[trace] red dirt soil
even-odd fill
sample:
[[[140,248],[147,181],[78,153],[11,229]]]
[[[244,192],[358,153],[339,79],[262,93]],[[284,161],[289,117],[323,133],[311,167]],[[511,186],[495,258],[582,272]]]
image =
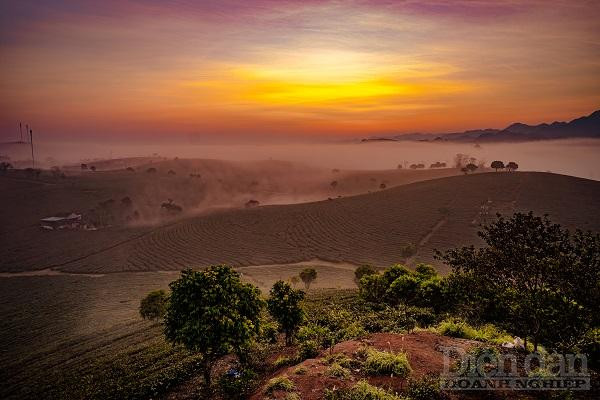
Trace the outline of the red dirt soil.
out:
[[[343,342],[336,345],[331,349],[323,351],[317,358],[306,360],[299,364],[280,370],[270,378],[286,375],[295,385],[295,390],[303,400],[318,400],[323,398],[325,389],[350,387],[360,380],[365,379],[371,384],[398,392],[402,391],[406,382],[404,378],[387,376],[373,377],[367,377],[359,370],[351,370],[352,375],[347,379],[342,379],[326,376],[325,373],[329,366],[323,359],[330,354],[342,353],[353,359],[357,350],[361,347],[366,345],[382,351],[405,352],[412,368],[411,377],[416,378],[431,373],[439,374],[443,372],[444,365],[443,356],[443,347],[455,347],[466,351],[479,343],[474,341],[447,337],[428,332],[419,332],[405,335],[382,333],[373,334],[364,339]],[[249,398],[253,400],[261,400],[267,398],[283,399],[287,393],[276,391],[268,396],[264,394],[265,386],[263,386]],[[293,372],[301,366],[307,371],[301,375]]]

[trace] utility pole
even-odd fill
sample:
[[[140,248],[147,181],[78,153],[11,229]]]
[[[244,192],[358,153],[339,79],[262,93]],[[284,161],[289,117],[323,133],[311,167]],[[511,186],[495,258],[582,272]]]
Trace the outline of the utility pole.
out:
[[[35,168],[35,167],[34,148],[33,143],[32,129],[29,130],[30,136],[31,149],[32,161],[32,167]]]
[[[23,142],[22,129],[22,124],[20,121],[19,125],[20,137],[20,142]]]

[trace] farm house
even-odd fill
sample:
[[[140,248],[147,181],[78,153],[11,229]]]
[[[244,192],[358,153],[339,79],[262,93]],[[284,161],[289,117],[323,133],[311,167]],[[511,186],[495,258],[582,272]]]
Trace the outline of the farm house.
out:
[[[71,213],[69,214],[47,217],[40,220],[42,228],[48,230],[70,229],[74,229],[79,228],[82,218],[82,214]]]

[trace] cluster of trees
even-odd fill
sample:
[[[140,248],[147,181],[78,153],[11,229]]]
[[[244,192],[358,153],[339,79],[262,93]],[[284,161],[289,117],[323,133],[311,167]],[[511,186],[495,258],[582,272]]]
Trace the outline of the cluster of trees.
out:
[[[161,209],[166,211],[169,214],[173,215],[181,213],[183,210],[183,208],[173,202],[173,199],[168,199],[168,201],[161,204]]]
[[[510,172],[513,171],[517,170],[519,166],[516,162],[512,161],[508,162],[505,166],[504,162],[496,160],[491,163],[490,167],[496,170],[496,173],[500,168],[500,170],[504,170],[505,169]]]
[[[438,168],[446,168],[447,164],[444,162],[434,162],[436,163],[432,163],[429,168],[431,169]]]
[[[443,295],[445,282],[437,273],[431,265],[418,264],[413,272],[403,265],[397,264],[387,269],[382,273],[378,273],[372,266],[361,266],[355,272],[355,280],[358,284],[360,296],[367,302],[378,303],[383,303],[394,306],[401,304],[410,306],[427,307],[440,310],[444,304]]]
[[[559,351],[579,351],[584,349],[592,332],[600,327],[600,235],[577,230],[573,233],[550,221],[547,216],[539,217],[532,214],[517,213],[507,219],[498,215],[497,221],[483,228],[479,235],[487,245],[481,248],[465,247],[438,254],[439,258],[452,267],[454,272],[447,279],[449,302],[455,304],[457,310],[476,322],[492,322],[515,334],[531,339],[536,350],[539,343]]]
[[[426,166],[422,163],[417,163],[419,164],[412,164],[408,167],[411,169],[424,169],[425,167]]]
[[[240,274],[228,266],[216,265],[201,271],[186,270],[182,271],[180,278],[170,284],[170,296],[163,290],[150,292],[140,303],[140,314],[143,318],[155,320],[163,318],[164,332],[166,339],[174,344],[181,344],[189,350],[203,355],[201,368],[206,382],[210,386],[212,367],[218,358],[231,353],[236,354],[241,363],[245,363],[248,347],[261,331],[261,314],[265,306],[278,325],[278,330],[285,335],[286,344],[292,344],[299,327],[305,319],[305,314],[301,305],[304,295],[303,291],[293,289],[287,282],[277,281],[273,286],[266,301],[261,296],[259,289],[250,284],[242,282]]]

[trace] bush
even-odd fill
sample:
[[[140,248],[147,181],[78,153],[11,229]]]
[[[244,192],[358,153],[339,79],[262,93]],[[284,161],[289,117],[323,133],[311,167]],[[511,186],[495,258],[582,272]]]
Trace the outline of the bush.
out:
[[[371,348],[367,350],[366,359],[363,365],[366,373],[370,375],[395,375],[401,377],[406,377],[411,373],[411,368],[405,353],[394,353],[383,351],[379,351]]]
[[[442,335],[454,337],[489,342],[495,344],[501,344],[505,342],[512,342],[513,337],[504,331],[500,330],[492,324],[485,324],[478,329],[461,320],[445,320],[440,323],[437,328],[437,332]]]
[[[457,338],[470,339],[474,339],[475,336],[477,336],[477,331],[465,322],[463,321],[451,320],[447,320],[442,322],[438,325],[437,330],[440,335],[448,336]]]
[[[273,366],[278,369],[282,367],[291,365],[295,363],[295,359],[288,357],[284,356],[280,356],[274,361]]]
[[[297,334],[297,337],[300,342],[313,341],[320,346],[328,346],[331,342],[333,334],[329,328],[313,323],[311,323],[300,328]]]
[[[346,368],[337,363],[333,363],[326,371],[325,374],[326,376],[338,378],[343,379],[341,380],[346,379],[350,377],[350,371]]]
[[[365,381],[359,381],[356,385],[349,389],[331,390],[326,389],[324,397],[325,400],[402,400],[402,398],[394,394],[389,393],[383,389],[371,385]]]
[[[332,353],[334,354],[327,355],[324,359],[325,363],[330,365],[337,364],[345,368],[358,368],[361,364],[359,360],[352,359],[343,353]]]
[[[258,376],[252,369],[247,369],[240,372],[233,369],[231,369],[219,379],[219,389],[223,397],[229,399],[245,399],[254,390],[258,381]]]
[[[157,320],[163,318],[166,312],[168,300],[168,296],[165,290],[156,290],[151,292],[145,297],[141,301],[139,309],[139,312],[142,318],[152,320]]]
[[[441,390],[439,377],[432,375],[426,375],[418,379],[409,379],[407,387],[406,394],[410,400],[440,400],[444,398]]]
[[[319,353],[319,346],[316,341],[312,340],[308,340],[303,342],[302,342],[299,347],[299,358],[303,360],[312,358],[316,357]]]
[[[305,375],[307,371],[307,369],[305,367],[301,366],[294,369],[294,374],[299,375]]]
[[[281,391],[292,392],[295,388],[294,383],[285,375],[276,377],[269,380],[265,388],[265,393],[270,394],[276,391]]]
[[[264,342],[273,344],[277,342],[278,336],[278,328],[277,324],[270,322],[263,322],[260,327],[260,340]]]

